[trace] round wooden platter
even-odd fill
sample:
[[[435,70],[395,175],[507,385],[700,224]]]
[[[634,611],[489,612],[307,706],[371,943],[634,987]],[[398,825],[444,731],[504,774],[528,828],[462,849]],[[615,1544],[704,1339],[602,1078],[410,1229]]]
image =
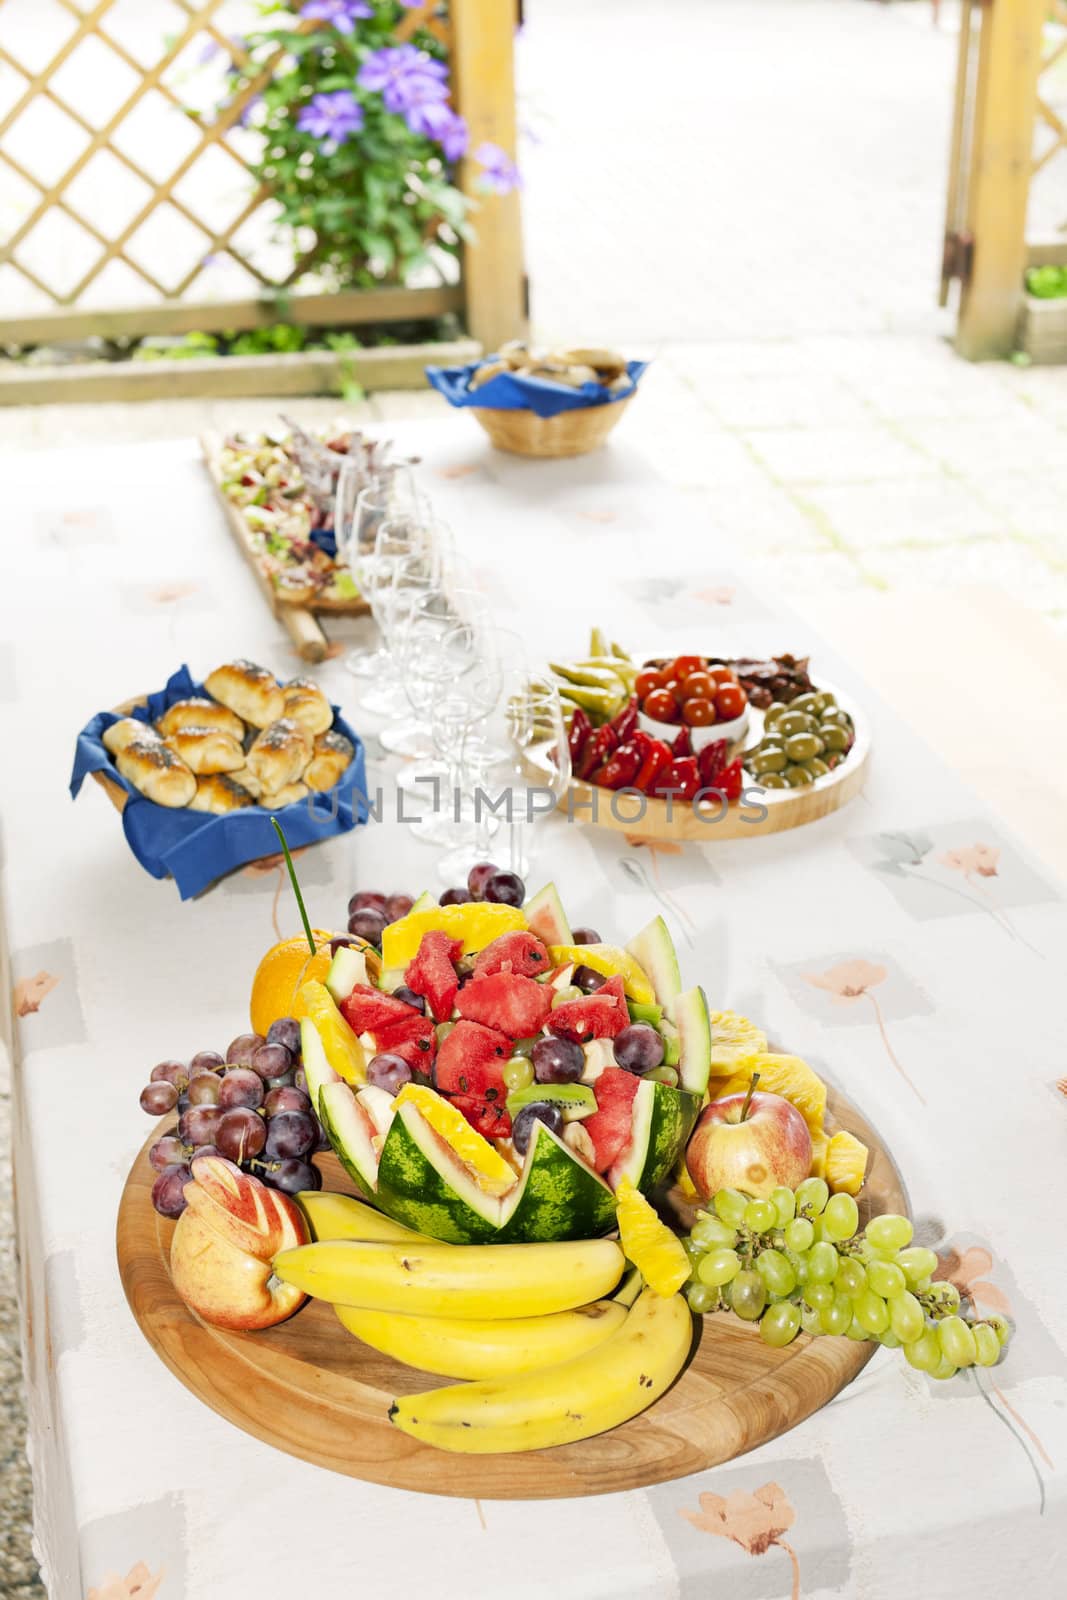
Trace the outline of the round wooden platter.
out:
[[[834,692],[838,705],[852,716],[856,738],[846,760],[827,775],[800,789],[760,789],[758,779],[746,777],[745,786],[752,798],[729,805],[713,802],[696,810],[683,800],[670,801],[629,791],[617,792],[573,779],[558,806],[574,821],[587,821],[642,841],[699,842],[745,839],[786,831],[813,822],[839,809],[858,794],[865,783],[871,747],[869,726],[862,712],[848,695],[827,684],[820,685]],[[753,708],[746,744],[755,744],[762,730],[762,715]]]
[[[450,1380],[414,1371],[365,1346],[344,1330],[329,1305],[310,1300],[294,1317],[270,1331],[241,1334],[205,1325],[177,1296],[169,1275],[169,1245],[175,1224],[160,1217],[149,1202],[154,1174],[146,1155],[156,1129],[139,1156],[124,1187],[117,1227],[118,1262],[127,1299],[145,1338],[176,1377],[208,1406],[246,1432],[288,1453],[350,1476],[398,1488],[452,1496],[492,1499],[548,1499],[609,1493],[674,1479],[727,1461],[785,1432],[832,1399],[864,1367],[875,1346],[841,1338],[800,1336],[784,1350],[764,1345],[756,1327],[724,1314],[695,1319],[694,1349],[689,1364],[671,1390],[645,1413],[609,1433],[546,1451],[488,1456],[445,1453],[414,1440],[390,1425],[387,1412],[394,1396],[440,1386]],[[869,1176],[860,1200],[861,1218],[884,1211],[907,1211],[903,1185],[895,1164],[868,1124],[842,1097],[831,1095],[828,1125],[854,1131],[870,1148]],[[333,1155],[318,1158],[327,1188],[353,1192]]]

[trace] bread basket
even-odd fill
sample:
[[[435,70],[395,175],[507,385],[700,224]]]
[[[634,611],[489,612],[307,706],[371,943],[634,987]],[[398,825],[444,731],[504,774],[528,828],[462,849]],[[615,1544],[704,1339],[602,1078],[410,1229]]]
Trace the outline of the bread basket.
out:
[[[573,457],[593,451],[603,444],[631,402],[632,394],[616,402],[591,405],[560,412],[544,418],[527,409],[505,410],[473,407],[473,414],[484,429],[495,448],[524,456],[547,458]]]

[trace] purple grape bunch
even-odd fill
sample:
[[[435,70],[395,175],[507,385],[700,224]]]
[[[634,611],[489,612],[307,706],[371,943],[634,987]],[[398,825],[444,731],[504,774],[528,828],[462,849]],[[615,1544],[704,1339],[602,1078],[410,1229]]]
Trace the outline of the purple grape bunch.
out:
[[[156,1174],[151,1201],[161,1215],[175,1219],[186,1209],[185,1186],[191,1179],[191,1162],[200,1155],[217,1154],[244,1168],[268,1185],[288,1194],[321,1187],[321,1176],[310,1157],[324,1145],[322,1130],[307,1093],[301,1057],[300,1023],[290,1016],[273,1022],[266,1036],[245,1032],[232,1040],[224,1055],[212,1050],[198,1051],[188,1063],[169,1058],[155,1065],[140,1096],[141,1108],[156,1118],[176,1111],[178,1120],[149,1149],[149,1161]]]

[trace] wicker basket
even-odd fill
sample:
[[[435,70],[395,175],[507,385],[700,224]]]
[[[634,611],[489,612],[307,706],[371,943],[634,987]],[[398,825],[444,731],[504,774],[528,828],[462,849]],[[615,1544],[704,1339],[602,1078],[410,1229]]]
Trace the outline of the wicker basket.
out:
[[[572,409],[544,419],[529,409],[506,410],[475,407],[473,413],[488,435],[493,446],[501,450],[530,457],[559,458],[576,456],[593,451],[603,444],[633,398],[632,394],[622,400]]]

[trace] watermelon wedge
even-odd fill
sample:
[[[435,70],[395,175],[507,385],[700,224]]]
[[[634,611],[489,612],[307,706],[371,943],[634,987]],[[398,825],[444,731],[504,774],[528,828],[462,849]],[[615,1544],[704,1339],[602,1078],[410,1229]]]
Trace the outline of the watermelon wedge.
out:
[[[551,964],[545,944],[533,933],[518,930],[500,935],[477,956],[474,967],[474,976],[489,976],[502,971],[509,971],[527,977],[540,977],[549,970]]]
[[[459,1021],[439,1046],[434,1069],[434,1085],[440,1092],[451,1095],[488,1099],[502,1104],[507,1097],[501,1068],[510,1055],[510,1042],[503,1034],[472,1021]]]
[[[380,1031],[402,1022],[415,1018],[426,1021],[422,1013],[404,1002],[371,986],[356,984],[338,1008],[356,1035],[368,1032],[377,1036]]]
[[[551,989],[530,978],[511,971],[502,970],[487,976],[476,977],[459,991],[455,1004],[462,1018],[499,1030],[510,1039],[529,1038],[539,1033],[550,1013],[553,998]]]
[[[549,1031],[558,1036],[584,1044],[595,1038],[613,1037],[629,1024],[629,1014],[625,998],[622,976],[616,975],[607,980],[598,991],[581,999],[566,1002],[552,1010],[548,1018]]]
[[[416,956],[405,968],[405,981],[408,987],[425,998],[434,1018],[438,1021],[445,1021],[451,1017],[458,987],[458,975],[454,964],[462,953],[462,941],[453,939],[442,930],[429,930],[423,934]]]
[[[593,1144],[595,1154],[594,1165],[597,1172],[604,1173],[613,1165],[631,1142],[632,1130],[632,1109],[641,1080],[635,1075],[618,1068],[606,1068],[596,1080],[595,1091],[598,1109],[583,1121],[583,1127]]]

